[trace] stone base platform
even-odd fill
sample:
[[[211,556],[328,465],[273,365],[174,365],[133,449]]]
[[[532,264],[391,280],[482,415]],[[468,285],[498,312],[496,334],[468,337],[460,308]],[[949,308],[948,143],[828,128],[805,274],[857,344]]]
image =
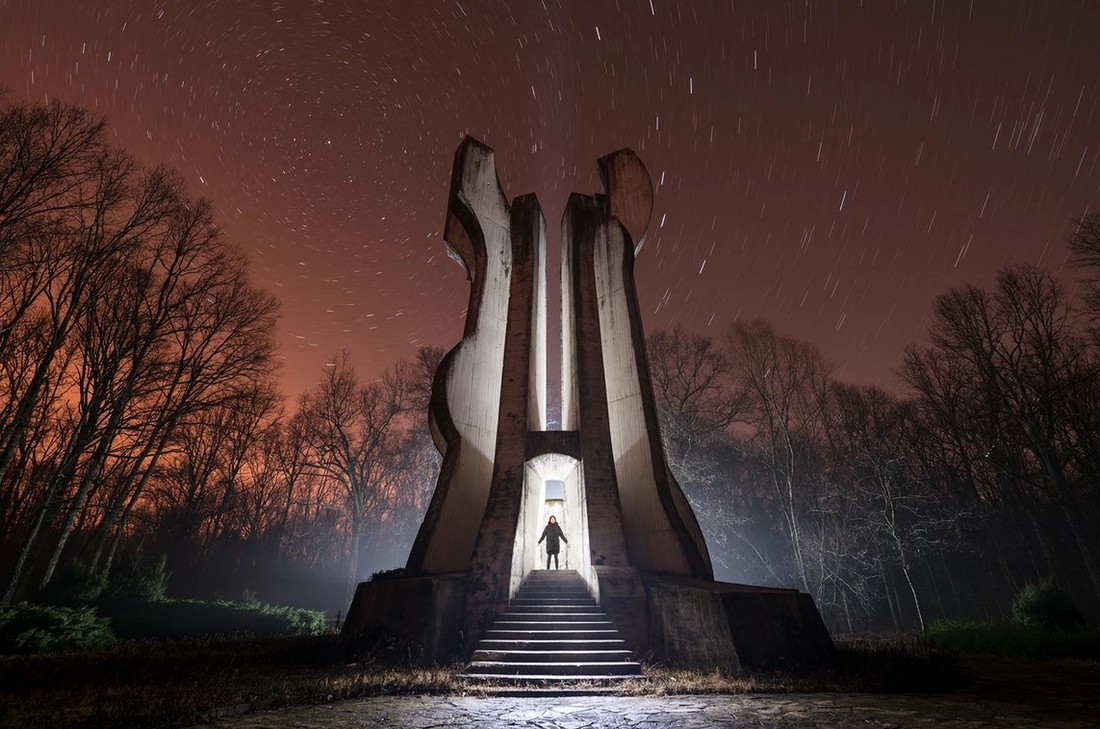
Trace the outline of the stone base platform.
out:
[[[464,657],[466,641],[462,632],[465,616],[467,576],[464,572],[444,575],[409,577],[392,577],[358,584],[342,630],[345,639],[381,640],[403,647],[418,666],[449,663]]]
[[[640,573],[634,569],[595,567],[598,599],[637,658],[661,661],[673,666],[733,671],[819,665],[832,661],[833,643],[810,596],[796,590],[778,589]],[[464,636],[467,575],[460,573],[436,576],[396,577],[359,584],[342,632],[348,638],[384,639],[388,643],[400,645],[416,664],[429,665],[468,659],[480,636]]]
[[[663,576],[643,575],[648,607],[648,647],[654,656],[671,665],[701,669],[754,670],[824,665],[832,662],[834,651],[832,640],[810,596],[799,591]]]

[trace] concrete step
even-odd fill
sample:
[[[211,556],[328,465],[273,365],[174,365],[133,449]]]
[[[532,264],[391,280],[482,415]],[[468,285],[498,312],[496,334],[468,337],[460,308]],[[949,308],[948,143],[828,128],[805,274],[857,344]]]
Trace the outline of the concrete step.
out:
[[[619,634],[617,630],[613,628],[588,630],[580,629],[575,630],[563,629],[513,630],[498,630],[494,628],[487,631],[484,639],[489,640],[583,640],[617,638]]]
[[[591,604],[535,604],[524,604],[520,606],[511,606],[514,608],[522,608],[523,612],[536,613],[546,613],[565,614],[583,612],[592,612],[596,606]]]
[[[544,690],[548,696],[590,695],[604,693],[599,687],[608,687],[627,680],[641,678],[637,675],[560,675],[532,674],[511,676],[488,674],[475,674],[463,673],[458,676],[491,690],[495,687],[522,687],[519,694],[509,693],[529,698],[533,689],[540,696]]]
[[[464,675],[473,680],[491,683],[523,683],[606,682],[641,675],[641,665],[631,659],[631,654],[613,623],[590,595],[586,585],[576,572],[564,570],[560,572],[536,571],[527,577],[507,609],[483,636]]]
[[[480,649],[474,652],[472,660],[476,662],[481,661],[488,661],[522,663],[561,662],[567,663],[588,662],[618,662],[631,660],[631,652],[625,649],[593,650],[584,649],[572,650],[500,650]]]
[[[593,630],[614,629],[613,624],[607,620],[562,623],[543,621],[498,621],[493,626],[493,630],[516,631],[575,630],[589,631]]]
[[[527,575],[524,580],[524,584],[529,585],[584,585],[584,578],[574,570],[552,570],[548,572],[545,570],[535,570]]]
[[[608,620],[606,613],[602,612],[575,612],[563,613],[508,611],[501,615],[497,620],[510,621],[529,621],[546,622],[551,621],[567,623],[601,620]]]
[[[596,662],[514,662],[492,661],[472,661],[466,669],[466,673],[471,675],[540,676],[610,676],[641,675],[641,668],[639,663],[624,661]]]
[[[535,650],[551,652],[589,649],[594,650],[626,650],[625,641],[620,638],[603,638],[601,639],[485,639],[479,642],[478,649],[489,651],[514,651]]]

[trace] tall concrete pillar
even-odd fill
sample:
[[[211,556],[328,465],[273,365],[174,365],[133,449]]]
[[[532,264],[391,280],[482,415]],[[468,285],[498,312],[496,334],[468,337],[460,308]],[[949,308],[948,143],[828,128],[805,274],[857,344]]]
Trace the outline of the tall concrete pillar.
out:
[[[507,487],[490,488],[494,480],[511,479],[523,472],[526,432],[542,429],[545,417],[545,344],[545,283],[545,225],[535,196],[527,195],[510,205],[497,179],[493,149],[467,136],[456,153],[444,236],[449,254],[464,268],[471,284],[464,337],[443,359],[433,382],[429,419],[435,441],[444,457],[438,482],[406,567],[409,571],[436,574],[470,571],[477,542],[482,539],[484,554],[499,529],[512,530],[495,519],[486,522],[486,508],[492,497],[494,514],[501,510],[500,500],[517,498]]]
[[[599,519],[590,516],[590,529],[612,532],[625,537],[628,555],[625,561],[614,555],[599,555],[593,542],[593,563],[626,564],[647,572],[711,579],[713,574],[706,545],[692,510],[667,466],[661,440],[633,274],[635,249],[642,244],[652,209],[652,184],[644,167],[631,150],[621,150],[598,160],[606,194],[591,196],[572,194],[565,214],[563,228],[563,282],[567,275],[572,309],[562,321],[576,332],[571,364],[563,373],[564,410],[579,423],[590,514],[594,497],[612,513]],[[602,492],[608,489],[615,491],[614,500]]]

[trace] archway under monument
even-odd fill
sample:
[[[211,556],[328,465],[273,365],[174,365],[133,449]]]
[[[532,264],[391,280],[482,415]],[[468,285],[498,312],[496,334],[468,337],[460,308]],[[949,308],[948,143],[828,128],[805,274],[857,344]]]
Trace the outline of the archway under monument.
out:
[[[558,508],[568,544],[566,558],[635,653],[684,666],[733,669],[828,661],[833,645],[811,598],[803,592],[715,582],[706,543],[690,504],[669,469],[661,441],[633,273],[634,257],[643,242],[652,209],[653,186],[643,163],[628,149],[597,160],[605,191],[594,195],[571,194],[562,222],[562,429],[546,430],[547,307],[545,222],[534,194],[508,200],[497,178],[493,149],[468,136],[455,155],[444,237],[448,252],[465,269],[471,286],[464,337],[442,360],[433,383],[429,422],[443,461],[436,488],[402,574],[361,584],[349,610],[345,636],[380,630],[403,636],[423,664],[467,657],[540,561],[537,541],[552,507]],[[561,483],[561,498],[548,507],[546,483]]]

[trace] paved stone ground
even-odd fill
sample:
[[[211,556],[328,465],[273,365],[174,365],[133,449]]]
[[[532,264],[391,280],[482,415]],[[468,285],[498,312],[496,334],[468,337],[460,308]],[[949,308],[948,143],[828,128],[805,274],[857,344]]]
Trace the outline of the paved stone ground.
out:
[[[705,727],[783,727],[789,729],[808,729],[812,727],[852,727],[871,728],[934,727],[948,729],[991,727],[1006,729],[1048,727],[1094,729],[1100,725],[1100,717],[1073,719],[1058,718],[1004,703],[976,703],[965,700],[927,696],[888,696],[824,694],[788,695],[637,697],[609,696],[587,696],[556,698],[429,696],[376,697],[337,704],[269,713],[220,722],[217,726],[244,729],[316,729],[394,727],[425,729],[440,727],[529,727],[543,729],[580,729],[590,727],[617,727],[701,729]]]
[[[705,727],[782,727],[789,729],[825,727],[862,728],[943,727],[947,729],[994,727],[1001,729],[1056,727],[1063,729],[1095,729],[1100,723],[1100,717],[1078,718],[1057,717],[1002,702],[975,702],[950,695],[939,696],[893,695],[788,694],[784,695],[638,697],[379,697],[282,712],[272,712],[220,722],[216,726],[240,729],[318,729],[394,727],[413,729],[433,729],[439,727],[471,727],[561,729],[579,729],[591,727],[620,727],[701,729]]]
[[[701,729],[705,727],[809,729],[818,728],[904,729],[930,727],[957,729],[992,727],[999,729],[1097,729],[1100,725],[1100,674],[1094,665],[1048,666],[996,660],[970,666],[978,678],[973,687],[936,694],[770,694],[646,697],[592,696],[548,697],[403,696],[370,698],[225,719],[214,725],[225,729],[371,729],[378,727],[410,729],[434,729],[438,727],[487,727],[511,729],[578,729],[616,727]]]

